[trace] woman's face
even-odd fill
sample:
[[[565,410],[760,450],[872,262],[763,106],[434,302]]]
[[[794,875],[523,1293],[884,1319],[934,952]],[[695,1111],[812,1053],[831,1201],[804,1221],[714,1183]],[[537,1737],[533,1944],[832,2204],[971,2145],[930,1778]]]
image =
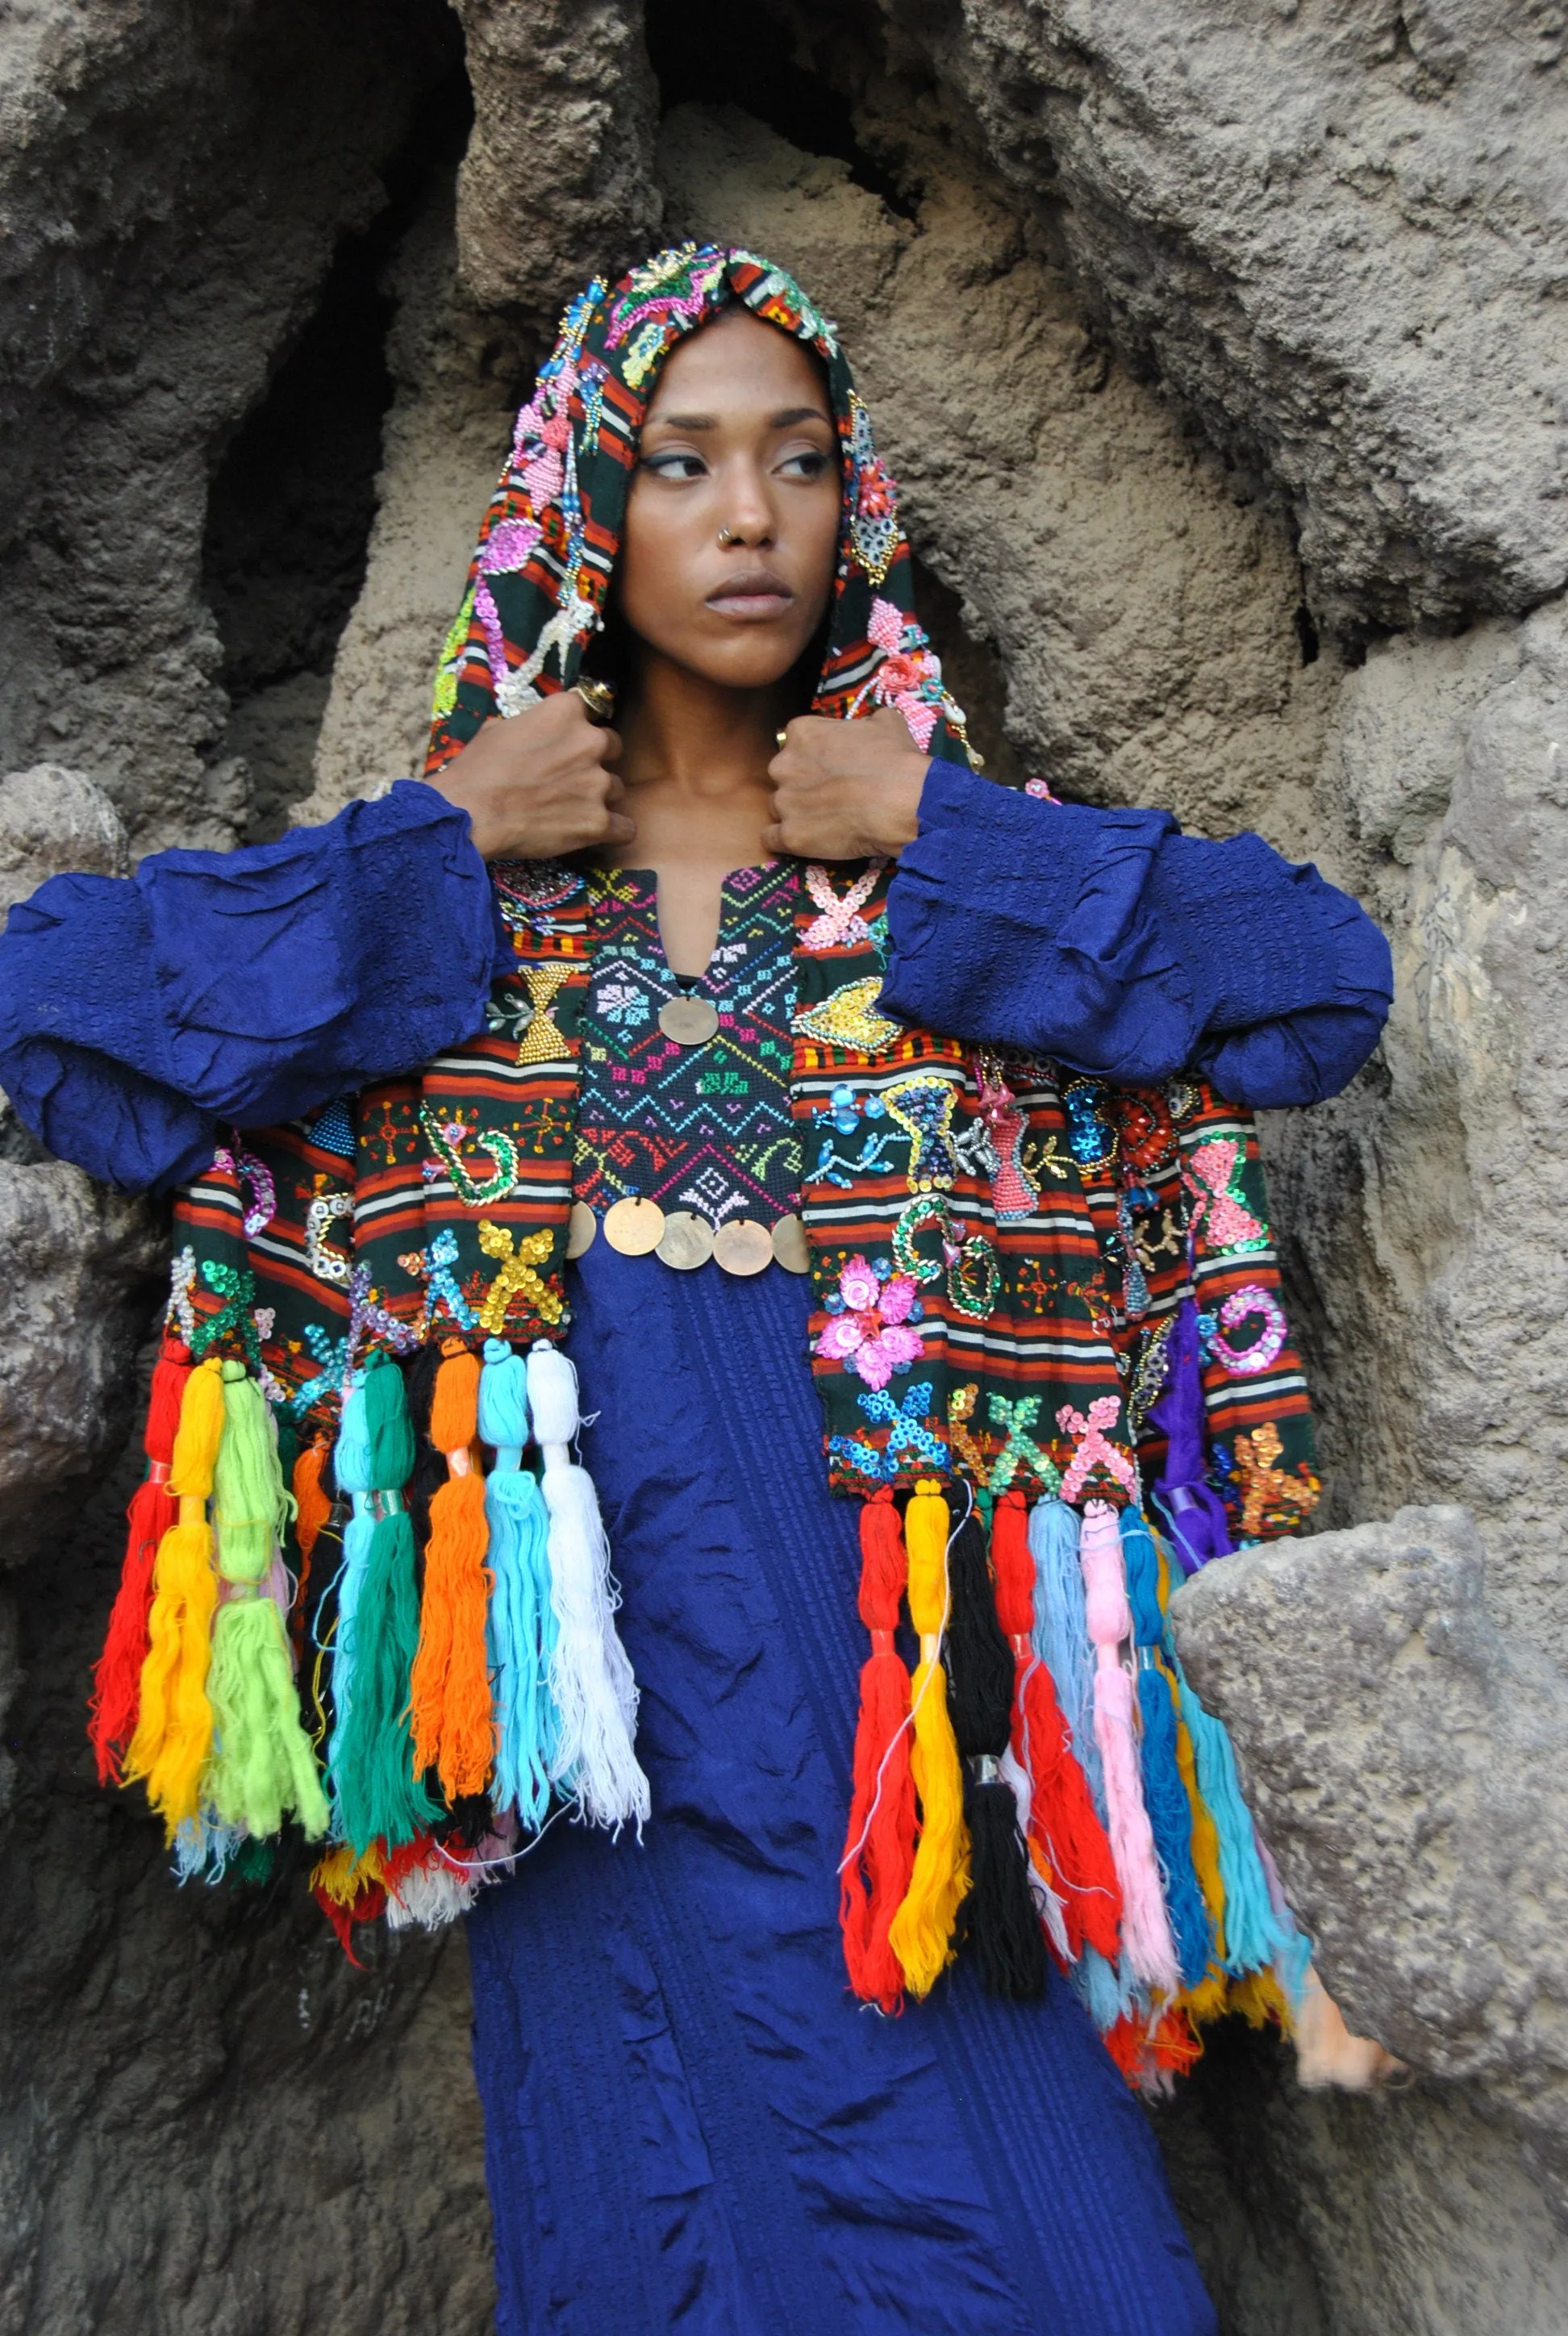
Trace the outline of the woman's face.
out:
[[[774,684],[789,673],[823,620],[833,579],[841,501],[837,437],[819,364],[802,344],[742,310],[733,310],[686,340],[665,364],[646,418],[628,505],[618,575],[619,608],[633,634],[678,666],[726,686],[751,690]]]

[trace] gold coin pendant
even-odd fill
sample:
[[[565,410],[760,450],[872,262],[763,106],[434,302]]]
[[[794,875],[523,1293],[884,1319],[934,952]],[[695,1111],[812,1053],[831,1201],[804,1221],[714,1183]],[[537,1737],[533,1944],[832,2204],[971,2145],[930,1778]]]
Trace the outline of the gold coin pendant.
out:
[[[591,1207],[585,1202],[576,1202],[570,1213],[566,1255],[569,1260],[578,1259],[591,1247],[597,1236],[598,1222]]]
[[[748,1277],[763,1271],[774,1260],[773,1241],[766,1228],[756,1221],[744,1218],[730,1221],[720,1227],[715,1240],[713,1256],[724,1270],[737,1277]]]
[[[714,1252],[715,1234],[709,1221],[694,1212],[677,1210],[665,1215],[663,1235],[655,1252],[665,1264],[679,1271],[690,1271],[706,1264]]]
[[[648,1199],[628,1197],[617,1202],[607,1211],[603,1222],[603,1234],[613,1250],[626,1256],[648,1255],[657,1248],[664,1233],[666,1220],[661,1207]]]
[[[798,1215],[791,1213],[780,1218],[772,1228],[771,1240],[774,1257],[780,1266],[793,1274],[804,1275],[809,1270],[809,1250],[804,1225]]]
[[[681,1046],[692,1047],[704,1045],[715,1036],[719,1027],[718,1013],[712,1002],[706,998],[680,995],[667,1000],[659,1008],[658,1022],[663,1035]]]

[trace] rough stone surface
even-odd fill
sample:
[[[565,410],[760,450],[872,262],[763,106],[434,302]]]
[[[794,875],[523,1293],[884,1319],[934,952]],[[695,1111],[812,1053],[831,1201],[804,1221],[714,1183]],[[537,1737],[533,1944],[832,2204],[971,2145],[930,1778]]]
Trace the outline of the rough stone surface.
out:
[[[203,538],[213,457],[304,322],[340,233],[366,224],[387,200],[375,165],[394,148],[443,51],[445,15],[437,0],[284,0],[260,8],[255,0],[36,0],[0,26],[0,456],[6,489],[0,500],[0,765],[14,767],[54,753],[90,771],[114,800],[138,851],[174,842],[228,846],[246,819],[245,771],[233,758],[211,759],[223,726],[222,644],[201,590]]]
[[[1559,2008],[1568,1991],[1568,1883],[1552,1849],[1568,1833],[1568,1679],[1531,1642],[1500,1630],[1488,1609],[1485,1558],[1473,1516],[1461,1507],[1403,1508],[1389,1521],[1251,1550],[1204,1569],[1172,1601],[1178,1644],[1196,1690],[1231,1728],[1252,1805],[1333,1994],[1358,2031],[1375,2035],[1424,2077],[1485,2080],[1488,2100],[1511,2111],[1562,2207],[1568,2207],[1568,2048]]]
[[[368,546],[365,583],[338,647],[315,755],[313,792],[294,810],[297,822],[310,823],[331,816],[354,796],[373,796],[395,777],[416,774],[423,763],[435,657],[459,602],[480,523],[510,443],[516,376],[495,369],[492,335],[456,284],[452,184],[443,182],[412,231],[391,279],[397,309],[386,352],[396,389],[385,425],[376,516]]]
[[[164,842],[223,844],[293,815],[320,817],[414,765],[431,670],[530,360],[582,277],[684,230],[746,239],[794,267],[841,322],[905,497],[934,631],[998,773],[1043,766],[1071,794],[1166,803],[1202,832],[1250,824],[1362,891],[1394,938],[1401,995],[1380,1056],[1344,1099],[1267,1128],[1276,1217],[1322,1416],[1330,1526],[1438,1499],[1474,1509],[1494,1562],[1483,1599],[1470,1530],[1446,1510],[1232,1562],[1185,1594],[1193,1664],[1226,1715],[1331,1984],[1417,2071],[1398,2098],[1307,2098],[1267,2039],[1224,2036],[1160,2123],[1180,2202],[1236,2336],[1553,2336],[1566,2318],[1553,1760],[1568,1656],[1563,1254],[1555,1203],[1563,1101],[1567,524],[1562,493],[1563,11],[1445,0],[1311,0],[1154,11],[1113,0],[758,0],[739,40],[721,0],[649,0],[648,35],[673,108],[659,136],[634,0],[535,7],[463,0],[476,120],[453,204],[458,146],[419,126],[456,49],[441,0],[31,1],[0,27],[0,767],[68,762],[0,783],[0,892]],[[0,2042],[0,2332],[480,2331],[490,2310],[477,2121],[464,2046],[462,1944],[404,1943],[354,1973],[286,1879],[257,1898],[173,1892],[146,1821],[92,1789],[81,1716],[135,1457],[71,1521],[130,1415],[155,1220],[52,1163],[0,1119],[0,1511],[20,1618],[0,1617],[14,1810],[0,1844],[0,1934],[13,2017]],[[375,495],[297,468],[273,513],[248,432],[258,407],[275,444],[381,446]],[[314,312],[340,333],[301,371]],[[365,579],[326,671],[361,548]]]
[[[477,106],[475,131],[461,173],[459,202],[464,277],[473,297],[489,308],[518,307],[540,327],[551,326],[569,292],[602,268],[625,266],[655,242],[660,208],[650,169],[657,97],[642,38],[642,10],[637,0],[542,0],[523,7],[504,0],[453,0],[467,36],[468,64]]]
[[[129,1375],[154,1279],[164,1268],[161,1214],[143,1202],[112,1192],[42,1153],[5,1107],[0,1114],[0,1253],[7,1262],[0,1285],[0,1565],[18,1563],[36,1548],[74,1492],[78,1501],[129,1416]],[[73,869],[107,875],[123,873],[128,861],[124,830],[105,793],[82,774],[51,764],[0,777],[0,912],[54,874]]]
[[[1553,601],[1518,625],[1492,621],[1451,642],[1389,641],[1348,678],[1319,785],[1326,818],[1348,822],[1347,855],[1366,871],[1368,893],[1394,940],[1398,1000],[1378,1063],[1342,1099],[1271,1130],[1276,1207],[1288,1235],[1324,1394],[1333,1523],[1379,1514],[1417,1497],[1460,1501],[1476,1510],[1497,1560],[1492,1593],[1501,1622],[1568,1665],[1568,1610],[1562,1523],[1568,1499],[1568,1289],[1556,1163],[1568,1087],[1568,611]]]
[[[1491,0],[1283,0],[1267,8],[1203,0],[1173,11],[1124,0],[897,0],[882,13],[892,79],[862,83],[865,134],[896,161],[922,89],[938,83],[966,140],[1001,170],[1019,204],[1058,236],[1100,316],[1140,369],[1159,375],[1215,443],[1290,498],[1315,608],[1324,620],[1388,625],[1529,607],[1568,579],[1562,304],[1568,264],[1568,106],[1562,73],[1568,25],[1558,5],[1506,6]],[[833,7],[816,36],[824,52],[842,44],[844,11]]]

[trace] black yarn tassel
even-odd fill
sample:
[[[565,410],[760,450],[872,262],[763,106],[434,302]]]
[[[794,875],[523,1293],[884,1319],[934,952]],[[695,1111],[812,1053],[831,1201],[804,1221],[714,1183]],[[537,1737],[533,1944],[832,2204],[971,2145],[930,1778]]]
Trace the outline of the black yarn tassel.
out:
[[[1013,1655],[998,1620],[985,1536],[978,1518],[971,1514],[955,1534],[949,1554],[950,1616],[943,1650],[952,1723],[963,1768],[965,1813],[970,1836],[972,1884],[965,1906],[967,1933],[974,1941],[983,1987],[991,1995],[1017,2000],[1040,1996],[1047,1981],[1044,1936],[1027,1878],[1027,1852],[1018,1827],[1013,1791],[995,1775],[995,1763],[1008,1747],[1015,1669]]]

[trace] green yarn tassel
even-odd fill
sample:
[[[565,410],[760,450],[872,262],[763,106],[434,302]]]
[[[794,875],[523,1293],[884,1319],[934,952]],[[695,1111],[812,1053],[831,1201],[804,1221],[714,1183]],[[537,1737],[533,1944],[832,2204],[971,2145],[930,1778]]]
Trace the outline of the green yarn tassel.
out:
[[[400,1504],[374,1522],[355,1611],[352,1696],[333,1748],[333,1781],[338,1827],[357,1854],[378,1840],[394,1849],[429,1827],[443,1813],[414,1771],[410,1716],[412,1667],[419,1640],[419,1603],[415,1550],[411,1522],[401,1504],[401,1490],[414,1468],[414,1441],[401,1373],[389,1357],[377,1352],[367,1362],[363,1386],[371,1497],[394,1495]]]
[[[298,1702],[282,1620],[270,1596],[238,1599],[220,1607],[215,1621],[208,1691],[213,1709],[217,1747],[204,1779],[205,1795],[225,1825],[243,1825],[255,1838],[277,1834],[289,1813],[296,1815],[308,1839],[319,1839],[326,1832],[329,1812],[310,1742],[300,1722]]]
[[[321,1837],[329,1814],[314,1754],[303,1727],[282,1615],[263,1584],[271,1568],[275,1543],[285,1530],[294,1504],[284,1484],[268,1408],[260,1387],[236,1360],[222,1366],[225,1426],[212,1480],[219,1575],[248,1593],[222,1601],[214,1619],[208,1692],[214,1720],[213,1747],[203,1776],[202,1796],[226,1825],[243,1825],[254,1838],[277,1834],[289,1813],[297,1815],[308,1838]]]
[[[217,1533],[219,1572],[228,1581],[250,1584],[259,1583],[269,1571],[274,1547],[285,1535],[295,1504],[284,1483],[266,1398],[258,1383],[245,1374],[243,1364],[230,1360],[222,1365],[225,1428],[213,1475],[213,1520]]]

